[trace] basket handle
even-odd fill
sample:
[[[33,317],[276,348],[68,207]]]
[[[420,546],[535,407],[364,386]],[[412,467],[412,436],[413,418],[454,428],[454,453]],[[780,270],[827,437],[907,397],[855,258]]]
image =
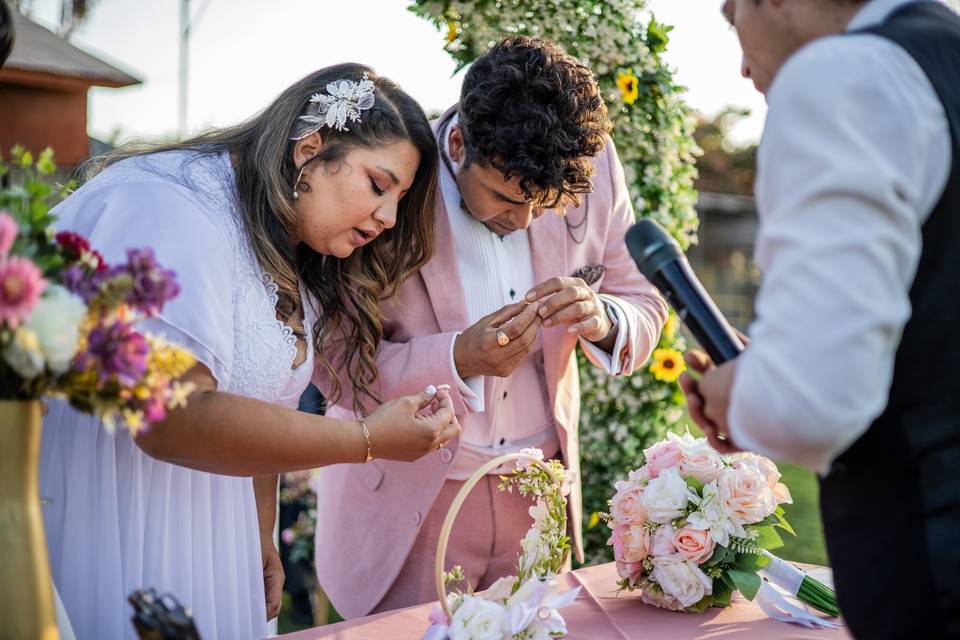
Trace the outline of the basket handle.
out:
[[[452,615],[448,607],[443,577],[445,558],[449,537],[456,518],[469,493],[481,479],[494,469],[508,462],[520,460],[527,460],[542,468],[555,484],[561,484],[562,479],[558,478],[552,469],[540,459],[525,453],[512,453],[503,455],[487,462],[479,468],[467,479],[450,506],[442,526],[437,547],[435,569],[436,588],[440,605],[448,619],[452,621]]]

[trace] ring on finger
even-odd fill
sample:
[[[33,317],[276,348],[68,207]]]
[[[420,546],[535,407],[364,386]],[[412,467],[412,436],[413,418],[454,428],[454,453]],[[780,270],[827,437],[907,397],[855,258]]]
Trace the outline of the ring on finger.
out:
[[[509,344],[510,340],[509,336],[501,329],[498,329],[496,333],[497,341],[500,346],[506,346]]]
[[[447,442],[441,442],[437,447],[437,449],[438,451],[444,448],[446,443]]]

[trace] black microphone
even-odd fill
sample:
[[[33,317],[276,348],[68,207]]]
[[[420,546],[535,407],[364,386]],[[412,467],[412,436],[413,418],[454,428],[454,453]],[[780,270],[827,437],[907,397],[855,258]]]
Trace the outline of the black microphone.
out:
[[[679,246],[663,228],[652,220],[644,219],[633,225],[626,234],[626,246],[641,273],[661,292],[697,340],[717,365],[735,358],[745,347],[733,328],[723,316],[694,273]]]

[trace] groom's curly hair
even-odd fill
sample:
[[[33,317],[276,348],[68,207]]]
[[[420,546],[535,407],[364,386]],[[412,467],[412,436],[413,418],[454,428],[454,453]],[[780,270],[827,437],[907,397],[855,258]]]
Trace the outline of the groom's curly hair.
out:
[[[464,167],[474,162],[484,166],[493,166],[508,178],[519,177],[519,187],[527,198],[547,209],[570,203],[579,205],[579,194],[592,191],[592,159],[602,150],[611,127],[607,111],[592,72],[554,43],[522,36],[503,38],[485,54],[474,61],[463,82],[459,107],[459,123],[465,142]]]

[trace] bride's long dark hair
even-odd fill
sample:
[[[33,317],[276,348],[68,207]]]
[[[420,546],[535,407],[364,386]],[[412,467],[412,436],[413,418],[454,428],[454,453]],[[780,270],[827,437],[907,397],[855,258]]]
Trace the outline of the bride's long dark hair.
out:
[[[380,301],[394,294],[403,280],[423,266],[434,252],[437,149],[432,131],[420,105],[394,83],[361,64],[345,63],[321,69],[286,89],[260,114],[237,126],[211,131],[180,143],[150,146],[126,145],[90,164],[88,175],[127,157],[172,150],[193,150],[212,153],[229,152],[233,160],[239,206],[251,245],[262,269],[278,284],[277,317],[297,327],[302,307],[298,285],[301,280],[318,304],[318,319],[311,331],[319,363],[332,380],[332,403],[342,395],[338,372],[349,372],[354,409],[362,412],[364,397],[379,401],[372,389],[378,374],[374,353],[382,336]],[[354,147],[372,148],[401,141],[409,141],[419,150],[420,160],[412,186],[399,204],[396,225],[345,259],[317,254],[303,243],[295,246],[292,239],[297,220],[291,198],[298,171],[292,160],[294,142],[290,140],[312,94],[325,92],[328,84],[341,79],[360,81],[366,71],[375,88],[375,106],[362,112],[362,122],[349,124],[349,132],[323,128],[324,150],[312,161],[337,163]]]

